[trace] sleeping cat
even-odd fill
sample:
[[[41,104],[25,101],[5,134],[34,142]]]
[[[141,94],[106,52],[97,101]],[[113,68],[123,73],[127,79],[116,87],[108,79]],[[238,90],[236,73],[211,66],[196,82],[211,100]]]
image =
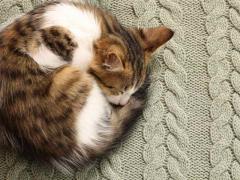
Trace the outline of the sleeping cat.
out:
[[[173,36],[173,32],[165,27],[159,27],[146,29],[130,28],[125,28],[110,14],[105,11],[82,2],[64,1],[57,1],[44,4],[18,18],[0,33],[0,98],[1,102],[0,115],[0,133],[3,143],[25,156],[52,163],[61,170],[66,171],[83,164],[91,158],[109,149],[113,142],[123,134],[128,126],[141,114],[147,98],[145,90],[140,91],[145,80],[147,67],[151,54]]]

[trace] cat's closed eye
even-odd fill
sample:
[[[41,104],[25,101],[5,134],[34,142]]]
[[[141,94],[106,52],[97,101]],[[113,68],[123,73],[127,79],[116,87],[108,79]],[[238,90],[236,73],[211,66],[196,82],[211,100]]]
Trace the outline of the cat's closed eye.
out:
[[[110,89],[114,89],[114,87],[110,86],[106,86]]]
[[[123,91],[122,91],[115,87],[111,86],[106,86],[106,87],[119,93],[123,94]]]

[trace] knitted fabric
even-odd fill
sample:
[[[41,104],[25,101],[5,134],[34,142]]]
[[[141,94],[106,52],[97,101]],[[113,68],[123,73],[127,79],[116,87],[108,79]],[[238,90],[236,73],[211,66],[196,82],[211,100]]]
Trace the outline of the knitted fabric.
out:
[[[108,10],[114,14],[124,26],[129,26],[133,25],[144,28],[164,25],[173,29],[175,33],[173,39],[155,53],[151,59],[149,70],[152,83],[149,89],[150,98],[142,116],[132,130],[124,136],[116,148],[107,155],[96,160],[70,175],[64,175],[49,165],[28,161],[5,148],[0,145],[0,180],[29,180],[33,179],[40,180],[69,180],[73,179],[82,180],[208,180],[240,180],[240,0],[234,0],[102,0],[86,0],[89,2]],[[29,11],[46,0],[0,0],[0,25],[22,13]]]

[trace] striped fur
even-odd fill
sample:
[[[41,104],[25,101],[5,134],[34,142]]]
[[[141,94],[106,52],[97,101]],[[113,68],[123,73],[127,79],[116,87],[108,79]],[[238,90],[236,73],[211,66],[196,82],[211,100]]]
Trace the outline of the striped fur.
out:
[[[146,89],[141,86],[145,83],[146,71],[150,56],[157,48],[169,40],[173,34],[171,30],[161,27],[150,29],[152,34],[156,35],[156,39],[151,37],[148,30],[140,30],[136,28],[129,29],[124,27],[110,14],[100,9],[86,4],[69,1],[56,1],[41,5],[32,11],[21,16],[3,30],[0,34],[0,132],[1,138],[5,145],[30,158],[36,159],[46,162],[51,162],[62,171],[69,171],[73,168],[83,164],[92,158],[106,151],[130,126],[141,114],[147,100]]]

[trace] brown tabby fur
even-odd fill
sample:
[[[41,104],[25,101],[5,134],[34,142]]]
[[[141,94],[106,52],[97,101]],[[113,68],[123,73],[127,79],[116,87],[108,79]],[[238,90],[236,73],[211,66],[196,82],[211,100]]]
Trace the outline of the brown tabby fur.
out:
[[[53,52],[62,57],[66,62],[71,62],[73,51],[79,46],[73,40],[71,33],[67,30],[61,27],[54,27],[43,29],[39,29],[44,22],[41,15],[51,6],[60,2],[60,1],[45,3],[34,10],[24,15],[3,30],[0,34],[0,99],[1,103],[0,112],[0,132],[4,143],[15,150],[29,157],[40,159],[46,161],[52,160],[65,168],[69,166],[76,166],[86,161],[91,157],[103,152],[121,135],[130,122],[134,120],[140,115],[146,100],[146,91],[142,91],[133,96],[128,104],[124,108],[116,107],[113,111],[110,123],[114,133],[109,135],[99,134],[104,140],[98,144],[97,148],[84,146],[77,148],[76,131],[75,126],[77,113],[84,107],[87,98],[93,86],[94,80],[97,80],[98,84],[105,94],[118,95],[127,88],[131,88],[137,80],[137,88],[143,85],[146,75],[146,69],[151,53],[171,38],[173,34],[169,29],[154,29],[153,35],[160,32],[164,32],[164,35],[155,40],[146,41],[148,35],[142,30],[135,28],[129,30],[120,25],[115,17],[100,9],[87,5],[70,2],[74,4],[78,7],[90,10],[95,14],[101,23],[102,33],[101,38],[94,43],[95,56],[91,64],[87,73],[68,65],[50,71],[44,72],[39,66],[27,53],[37,53],[39,47],[42,43]],[[103,66],[105,60],[108,52],[113,52],[118,55],[124,68],[123,71],[113,72],[107,70],[107,67]],[[161,42],[157,41],[161,38]]]

